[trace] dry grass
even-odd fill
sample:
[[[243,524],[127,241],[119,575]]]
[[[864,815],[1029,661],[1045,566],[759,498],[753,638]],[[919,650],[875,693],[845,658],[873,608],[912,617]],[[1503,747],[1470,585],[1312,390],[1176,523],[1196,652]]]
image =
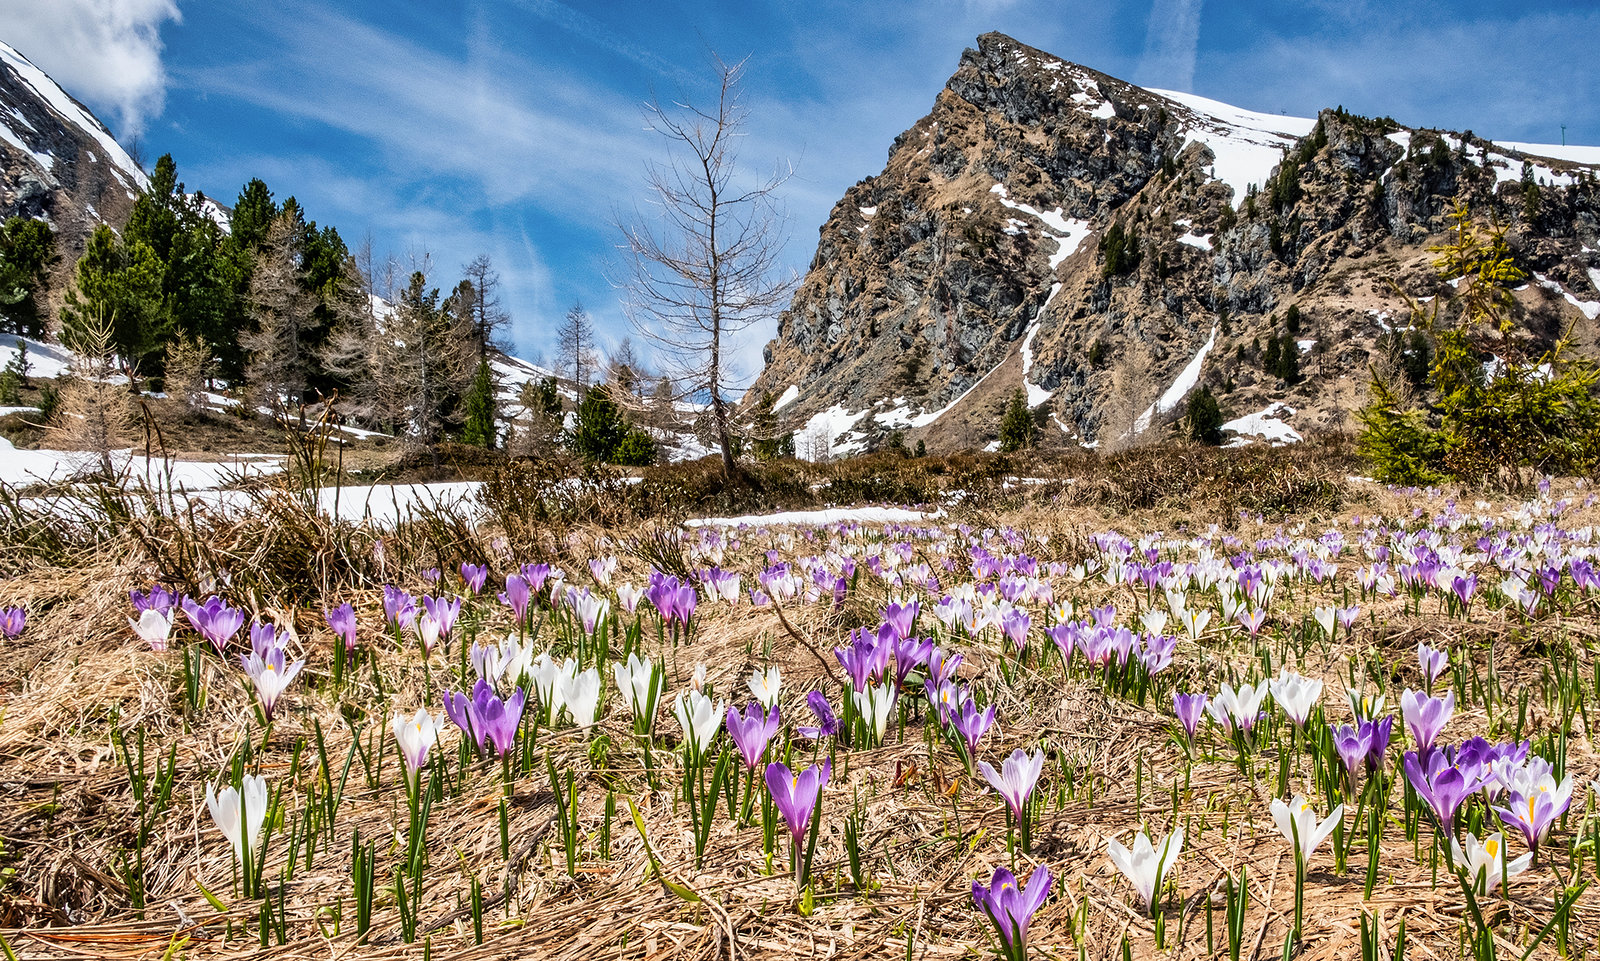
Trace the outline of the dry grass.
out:
[[[19,958],[223,957],[448,958],[956,958],[984,954],[993,937],[971,902],[971,881],[1007,861],[1003,805],[968,779],[947,748],[928,749],[921,716],[879,749],[838,752],[817,853],[818,906],[802,917],[780,855],[769,874],[759,829],[721,821],[698,870],[672,777],[650,790],[623,710],[612,695],[595,730],[540,732],[538,744],[579,777],[582,847],[577,875],[568,877],[554,822],[556,807],[541,767],[517,781],[509,807],[510,857],[501,856],[499,766],[471,761],[432,812],[420,926],[431,945],[401,943],[393,896],[380,893],[371,936],[357,943],[348,866],[352,831],[377,842],[380,884],[399,859],[407,818],[391,740],[373,787],[357,761],[337,815],[336,842],[286,877],[284,831],[324,794],[313,741],[319,724],[335,768],[344,762],[355,732],[379,745],[392,708],[437,707],[441,668],[376,636],[379,594],[358,579],[301,599],[294,621],[311,660],[254,761],[283,795],[287,818],[268,853],[268,889],[284,896],[288,943],[260,947],[257,905],[230,894],[233,858],[206,812],[202,792],[260,730],[237,670],[205,658],[209,699],[198,715],[185,710],[179,654],[152,654],[126,630],[127,589],[148,584],[153,568],[125,546],[60,568],[35,564],[0,586],[0,604],[27,604],[32,618],[22,639],[0,642],[0,932]],[[1205,957],[1205,918],[1226,877],[1249,868],[1248,957],[1279,956],[1289,927],[1294,864],[1265,807],[1277,790],[1278,756],[1265,751],[1243,778],[1226,743],[1212,734],[1190,771],[1164,701],[1138,707],[1051,666],[1004,684],[993,639],[968,647],[963,675],[994,694],[1002,721],[983,749],[992,760],[1024,744],[1045,746],[1044,807],[1031,862],[1047,863],[1066,885],[1034,922],[1035,956],[1114,958],[1126,936],[1133,957]],[[1224,502],[1180,503],[1177,486],[1198,480],[1206,455],[1133,451],[1038,499],[995,500],[970,515],[1049,537],[1040,554],[1071,562],[1086,554],[1088,534],[1113,525],[1129,533],[1222,519],[1248,539],[1275,528],[1237,520],[1242,503],[1308,487],[1318,492],[1309,533],[1336,522],[1340,502],[1400,517],[1435,502],[1338,484],[1338,501],[1314,481],[1273,480],[1271,457],[1242,462]],[[1474,616],[1473,626],[1397,602],[1366,608],[1354,640],[1310,648],[1297,669],[1328,681],[1324,702],[1334,718],[1349,663],[1381,654],[1395,691],[1417,683],[1412,652],[1418,640],[1449,644],[1457,656],[1490,657],[1507,690],[1536,690],[1553,650],[1588,677],[1598,630],[1592,606],[1527,628],[1495,612]],[[1362,901],[1362,854],[1339,876],[1321,853],[1309,878],[1303,958],[1358,958],[1361,913],[1375,916],[1388,946],[1403,919],[1411,957],[1457,957],[1462,901],[1391,824],[1372,901]],[[696,661],[705,663],[717,695],[739,694],[753,665],[781,666],[786,722],[806,717],[802,692],[818,685],[838,698],[829,650],[882,601],[867,581],[844,611],[788,608],[793,635],[770,610],[708,611],[693,642],[668,653],[669,693],[683,689]],[[1151,927],[1105,856],[1104,837],[1186,823],[1191,834],[1164,912],[1177,951],[1156,951]],[[112,732],[134,744],[142,733],[152,769],[170,749],[178,761],[171,802],[145,850],[146,910],[133,911],[123,863],[133,845],[137,802]],[[575,582],[588,555],[621,550],[629,581],[673,547],[643,528],[631,533],[565,519],[554,536],[529,528]],[[363,665],[342,691],[329,682],[332,639],[320,620],[321,605],[355,601],[377,672]],[[1182,642],[1174,671],[1197,689],[1250,665],[1256,652],[1214,628],[1200,643]],[[1544,867],[1514,881],[1501,954],[1546,920],[1559,881]],[[861,804],[872,890],[853,890],[842,835],[845,812]],[[653,880],[642,840],[628,819],[624,797],[634,798],[664,869],[701,899],[688,904]],[[1574,954],[1594,953],[1600,903],[1591,893],[1574,908]],[[1600,771],[1586,715],[1574,722],[1568,762],[1582,775]],[[476,945],[466,901],[473,876],[484,885],[485,941]],[[665,707],[658,723],[657,768],[671,771],[676,727]],[[1133,596],[1091,579],[1073,589],[1080,606]],[[1451,724],[1455,738],[1491,730],[1484,707],[1468,707]],[[608,859],[599,851],[607,790],[618,792]],[[1527,730],[1545,733],[1555,723],[1536,703]],[[754,537],[724,565],[750,570]],[[1135,505],[1122,502],[1142,481],[1160,490]],[[332,937],[330,911],[343,902],[343,933]],[[199,881],[231,907],[218,912],[200,892]],[[493,611],[484,633],[504,632],[504,615]],[[405,577],[441,559],[416,555]],[[1297,596],[1295,611],[1330,597]],[[1180,481],[1157,479],[1178,464]]]

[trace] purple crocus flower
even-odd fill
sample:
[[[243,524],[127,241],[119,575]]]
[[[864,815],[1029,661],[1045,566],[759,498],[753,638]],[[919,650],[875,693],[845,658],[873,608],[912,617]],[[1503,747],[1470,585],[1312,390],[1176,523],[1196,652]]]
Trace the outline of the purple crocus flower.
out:
[[[1444,752],[1435,750],[1422,759],[1416,752],[1406,752],[1403,763],[1405,774],[1417,793],[1429,806],[1434,813],[1444,833],[1453,836],[1455,815],[1464,799],[1481,788],[1486,780],[1481,766],[1463,770],[1453,765]]]
[[[926,666],[934,651],[934,643],[932,637],[919,640],[910,636],[893,642],[895,686],[898,692],[904,689],[907,678],[913,669]]]
[[[1039,778],[1044,760],[1044,752],[1038,749],[1030,756],[1019,748],[1003,761],[1002,769],[998,772],[986,761],[979,761],[977,767],[989,783],[1004,799],[1017,823],[1022,824],[1027,802]]]
[[[130,598],[136,614],[141,614],[146,610],[154,609],[170,618],[172,610],[178,605],[178,597],[160,584],[154,584],[148,593],[137,589],[130,591]]]
[[[459,568],[460,577],[469,592],[475,595],[481,592],[487,580],[488,569],[487,565],[473,565],[463,561]]]
[[[955,678],[957,669],[964,659],[963,655],[958,653],[952,654],[936,647],[931,653],[927,662],[927,678],[937,685],[941,685]]]
[[[357,635],[357,622],[352,604],[346,602],[331,611],[325,611],[325,618],[331,630],[343,639],[346,657],[354,657]]]
[[[516,732],[520,724],[525,703],[525,693],[519,685],[510,697],[504,700],[491,694],[482,707],[480,719],[484,733],[484,738],[502,758],[513,748]]]
[[[26,609],[22,607],[10,607],[0,609],[0,633],[10,640],[19,637],[25,628],[27,617]]]
[[[976,758],[978,743],[994,723],[996,709],[994,704],[989,704],[983,711],[979,711],[972,699],[968,697],[963,700],[951,719],[953,725],[965,745],[969,758]]]
[[[831,762],[825,758],[820,765],[813,765],[797,775],[781,762],[769,763],[764,776],[770,793],[784,819],[796,851],[800,848],[823,789],[831,777]]]
[[[506,590],[498,594],[498,599],[512,609],[518,623],[526,622],[527,609],[532,595],[532,589],[528,580],[519,574],[511,574],[506,577]]]
[[[536,564],[525,564],[520,568],[520,573],[532,594],[536,595],[541,593],[544,589],[545,584],[551,574],[551,565],[540,563]]]
[[[473,739],[480,755],[484,753],[486,732],[482,720],[482,712],[488,701],[494,694],[492,686],[480,678],[473,687],[470,698],[467,693],[450,691],[444,694],[444,707],[446,715],[462,730],[463,734]]]
[[[726,723],[727,729],[748,770],[754,771],[772,737],[780,727],[780,717],[778,707],[774,704],[768,713],[763,714],[758,703],[752,701],[742,714],[731,705],[728,709]]]
[[[856,691],[864,691],[867,687],[880,681],[887,671],[889,657],[893,649],[877,635],[865,629],[856,629],[850,633],[851,642],[849,646],[834,649],[836,658],[845,669]]]
[[[1329,730],[1335,747],[1353,784],[1358,767],[1364,767],[1372,745],[1373,725],[1369,722],[1360,722],[1354,726],[1348,724],[1339,726],[1329,725]]]
[[[995,869],[990,884],[986,887],[979,881],[973,881],[972,895],[976,906],[984,912],[994,926],[1002,945],[1002,955],[1009,961],[1023,961],[1026,955],[1027,931],[1033,917],[1049,895],[1053,877],[1047,866],[1040,865],[1031,875],[1025,886],[1019,882],[1010,870],[1002,866]]]
[[[1002,617],[1001,623],[1002,631],[1020,653],[1025,651],[1028,633],[1031,626],[1031,617],[1022,609],[1013,608]]]
[[[413,597],[406,591],[393,585],[386,584],[383,588],[383,608],[386,621],[397,628],[410,626],[415,620],[415,602]]]
[[[816,689],[807,694],[807,704],[818,720],[818,727],[796,727],[796,733],[815,740],[825,737],[837,735],[840,727],[840,722],[832,710],[826,696]]]
[[[1175,713],[1184,729],[1188,739],[1192,742],[1195,736],[1199,722],[1209,698],[1206,693],[1186,693],[1174,692],[1173,696]]]
[[[425,618],[431,621],[437,632],[437,636],[445,640],[447,645],[450,634],[458,619],[462,604],[462,598],[447,599],[442,597],[425,596],[421,598]],[[418,631],[422,632],[421,621],[419,617]]]
[[[914,623],[920,611],[920,604],[913,599],[905,604],[888,604],[882,611],[883,623],[892,629],[895,640],[904,640],[910,638]]]
[[[1424,755],[1429,753],[1442,728],[1452,716],[1454,708],[1454,693],[1447,691],[1443,698],[1434,698],[1407,688],[1401,696],[1402,717],[1416,744],[1417,753]]]
[[[183,609],[190,622],[201,636],[213,644],[219,655],[223,654],[229,641],[244,626],[245,612],[230,607],[218,597],[214,595],[203,604],[196,603],[193,599],[185,597],[182,602]]]
[[[1370,745],[1366,760],[1369,771],[1377,771],[1383,768],[1384,758],[1391,737],[1394,718],[1393,715],[1387,715],[1380,719],[1360,722],[1362,729],[1370,729]]]
[[[1426,681],[1426,690],[1431,693],[1432,686],[1440,675],[1444,672],[1448,665],[1448,653],[1442,649],[1433,649],[1424,642],[1419,642],[1417,649],[1418,660]]]
[[[1525,791],[1513,791],[1502,806],[1494,806],[1495,813],[1504,824],[1521,832],[1528,847],[1536,856],[1540,844],[1547,836],[1554,821],[1565,813],[1570,806],[1572,789],[1572,776],[1570,772],[1558,785],[1552,776],[1546,775]]]
[[[252,620],[249,630],[252,652],[258,657],[265,657],[268,652],[280,647],[278,633],[275,627],[269,623]]]

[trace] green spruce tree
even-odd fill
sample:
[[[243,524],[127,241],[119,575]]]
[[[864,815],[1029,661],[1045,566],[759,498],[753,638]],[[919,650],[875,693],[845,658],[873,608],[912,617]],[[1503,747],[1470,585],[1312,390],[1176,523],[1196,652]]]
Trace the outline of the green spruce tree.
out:
[[[462,432],[462,442],[492,450],[496,445],[497,396],[489,364],[485,361],[480,361],[465,402],[466,416]]]

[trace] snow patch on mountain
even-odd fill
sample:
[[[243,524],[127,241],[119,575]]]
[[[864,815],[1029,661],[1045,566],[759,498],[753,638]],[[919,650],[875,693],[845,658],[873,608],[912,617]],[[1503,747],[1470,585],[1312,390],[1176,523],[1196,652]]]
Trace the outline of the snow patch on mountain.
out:
[[[1262,186],[1281,160],[1285,149],[1292,147],[1296,140],[1311,133],[1315,129],[1316,119],[1282,116],[1251,111],[1187,93],[1150,88],[1152,93],[1186,108],[1184,126],[1185,144],[1196,142],[1204,143],[1216,157],[1212,176],[1233,188],[1234,209],[1242,207],[1250,185]]]
[[[1033,340],[1039,330],[1051,302],[1063,286],[1059,282],[1052,285],[1051,291],[1030,324],[1025,335],[1021,349],[1023,386],[1027,394],[1027,406],[1031,409],[1035,408],[1049,400],[1054,392],[1033,384],[1029,379],[1034,360],[1032,349]]]
[[[1141,433],[1148,428],[1154,415],[1163,414],[1173,409],[1182,401],[1198,382],[1201,374],[1206,356],[1215,346],[1218,328],[1214,326],[1209,338],[1189,363],[1181,370],[1173,384],[1165,391],[1151,407],[1146,409],[1135,422],[1134,433]]]
[[[1292,416],[1296,413],[1295,409],[1281,402],[1275,402],[1262,410],[1224,423],[1221,429],[1240,435],[1224,446],[1231,447],[1245,446],[1251,442],[1251,438],[1259,438],[1274,446],[1280,446],[1301,441],[1302,437],[1294,428],[1279,418],[1281,414]]]
[[[43,71],[10,45],[0,42],[0,65],[10,69],[22,82],[32,89],[40,100],[70,125],[78,128],[99,144],[105,156],[128,186],[135,190],[143,190],[149,183],[143,172],[102,123],[70,96]],[[52,157],[49,163],[41,163],[47,172],[54,166]],[[13,130],[5,139],[15,143]],[[33,151],[27,151],[37,158]]]

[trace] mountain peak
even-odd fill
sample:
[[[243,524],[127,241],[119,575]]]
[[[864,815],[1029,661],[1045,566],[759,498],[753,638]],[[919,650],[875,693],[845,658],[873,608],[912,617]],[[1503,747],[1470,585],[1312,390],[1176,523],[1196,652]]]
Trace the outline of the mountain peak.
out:
[[[779,414],[800,432],[799,449],[835,453],[874,447],[896,431],[937,448],[982,446],[995,436],[1002,407],[1020,389],[1058,443],[1134,443],[1177,415],[1189,388],[1210,385],[1244,426],[1293,413],[1299,431],[1343,423],[1404,304],[1389,282],[1400,279],[1413,297],[1433,294],[1426,246],[1459,199],[1508,223],[1525,264],[1558,286],[1528,295],[1527,310],[1558,314],[1600,305],[1600,190],[1577,152],[1499,147],[1477,138],[1420,130],[1331,110],[1309,119],[1252,111],[1191,94],[1143,88],[1047,54],[1001,33],[987,33],[967,51],[927,115],[894,140],[884,171],[849,188],[823,227],[815,258],[767,351],[768,366],[746,397],[782,396]],[[1522,162],[1529,153],[1556,157],[1527,167],[1534,189],[1552,191],[1545,203],[1529,207]],[[1294,305],[1307,330],[1286,330],[1281,314]],[[1285,344],[1299,362],[1288,378],[1278,376]],[[1293,435],[1274,419],[1267,434]]]

